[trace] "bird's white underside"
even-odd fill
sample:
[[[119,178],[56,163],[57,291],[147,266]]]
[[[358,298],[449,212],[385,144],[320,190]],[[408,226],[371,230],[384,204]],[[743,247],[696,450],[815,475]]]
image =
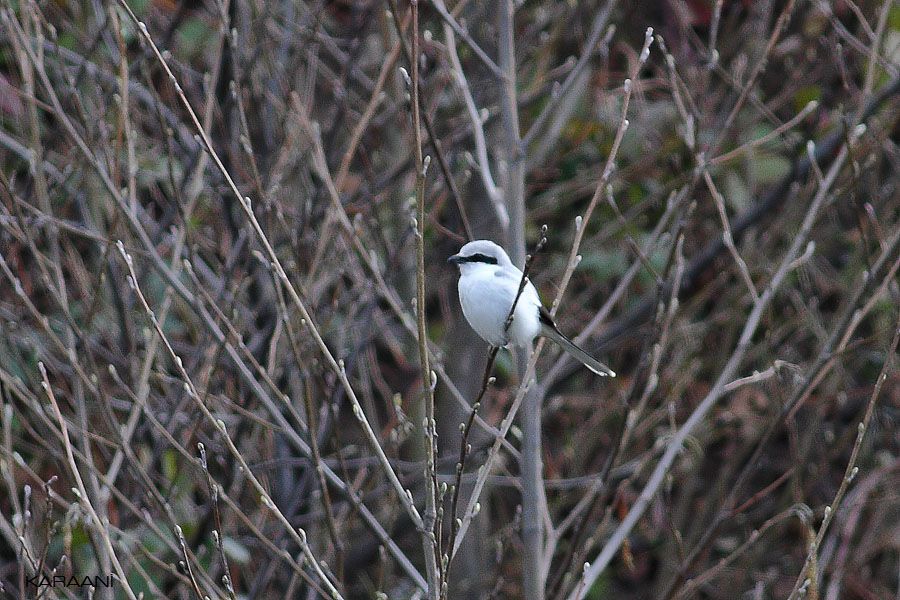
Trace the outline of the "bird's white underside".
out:
[[[458,288],[460,301],[464,315],[472,327],[485,341],[494,346],[505,346],[509,344],[527,347],[540,332],[539,312],[541,304],[537,291],[531,282],[527,281],[518,302],[508,332],[503,329],[519,287],[522,275],[520,271],[513,266],[502,267],[486,264],[467,264],[462,270]]]

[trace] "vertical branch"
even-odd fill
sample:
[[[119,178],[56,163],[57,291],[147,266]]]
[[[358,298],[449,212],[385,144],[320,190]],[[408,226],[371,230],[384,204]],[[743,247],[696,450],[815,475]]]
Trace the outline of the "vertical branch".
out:
[[[214,516],[215,528],[212,532],[223,574],[221,580],[228,593],[231,600],[236,600],[236,595],[231,577],[231,573],[223,542],[223,537],[224,533],[218,499],[220,487],[213,479],[209,471],[207,457],[204,444],[199,441],[197,445],[200,455],[200,462],[206,476],[207,487],[211,502]]]
[[[520,133],[516,87],[514,28],[514,0],[505,0],[498,7],[499,66],[504,73],[500,103],[507,168],[505,182],[506,200],[510,218],[507,235],[511,258],[514,264],[525,264],[525,199],[524,195],[525,161]],[[529,600],[541,600],[544,596],[544,576],[540,567],[545,533],[541,513],[546,504],[542,474],[541,445],[541,417],[540,394],[535,393],[536,387],[532,385],[525,399],[522,417],[523,440],[521,473],[522,483],[522,537],[524,553],[522,566],[524,597]],[[521,385],[525,385],[526,367],[531,349],[517,349],[516,362]]]
[[[434,528],[437,515],[436,500],[435,439],[434,400],[434,385],[436,377],[432,375],[428,350],[425,308],[424,226],[426,217],[424,204],[425,180],[429,160],[423,160],[419,100],[420,79],[419,66],[419,23],[418,0],[411,0],[412,17],[411,96],[415,159],[416,231],[416,312],[419,349],[425,407],[425,419],[424,428],[426,459],[425,474],[426,505],[422,527],[423,547],[425,555],[429,598],[438,598],[441,586],[437,560],[437,546]]]
[[[451,552],[455,546],[458,533],[462,525],[462,521],[457,518],[457,512],[460,489],[462,484],[462,478],[468,454],[471,450],[471,446],[468,442],[472,426],[487,389],[496,379],[490,375],[499,349],[498,345],[490,348],[480,390],[473,404],[467,421],[460,424],[462,433],[454,487],[452,491],[451,510],[451,529],[447,544],[448,552],[442,556],[442,568],[448,571],[452,556]],[[512,303],[504,323],[504,331],[507,332],[512,323],[517,305],[528,281],[528,277],[534,256],[543,249],[546,244],[547,225],[543,225],[540,238],[532,254],[527,255],[516,295]],[[446,586],[442,591],[442,598],[446,596]],[[475,512],[479,511],[476,504]]]
[[[492,467],[497,458],[503,439],[512,426],[512,422],[525,399],[526,394],[533,393],[538,395],[542,392],[539,388],[532,392],[533,373],[544,343],[542,338],[537,343],[526,367],[526,376],[522,378],[516,395],[499,427],[499,431],[494,440],[484,464],[479,472],[466,510],[463,514],[459,531],[452,553],[457,552],[474,515],[473,510],[484,487]],[[555,314],[579,260],[578,251],[586,225],[614,169],[614,161],[628,122],[624,116],[627,112],[627,101],[631,92],[631,80],[626,80],[624,87],[626,96],[623,105],[623,116],[599,183],[584,218],[576,218],[576,235],[558,291],[552,305],[551,314]],[[636,73],[649,55],[650,43],[652,39],[652,28],[648,28]]]
[[[446,184],[456,206],[468,240],[474,239],[473,231],[458,189],[452,175],[440,143],[437,137],[431,120],[426,112],[421,115],[440,169]],[[410,50],[404,37],[405,27],[401,26],[396,0],[388,0],[391,15],[397,32],[401,47],[408,63],[412,63]],[[435,7],[439,9],[436,2]]]
[[[514,30],[514,0],[505,0],[498,5],[498,37],[499,65],[504,74],[500,98],[500,105],[506,165],[504,186],[509,217],[508,238],[507,242],[512,262],[517,265],[523,265],[525,256],[525,210],[524,187],[525,163],[521,144],[516,86]]]

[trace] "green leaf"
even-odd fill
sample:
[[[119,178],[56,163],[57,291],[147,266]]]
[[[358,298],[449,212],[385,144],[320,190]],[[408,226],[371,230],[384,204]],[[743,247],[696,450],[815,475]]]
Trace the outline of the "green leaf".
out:
[[[135,15],[140,16],[147,11],[148,5],[150,4],[150,0],[129,0],[129,4],[131,8]]]
[[[725,175],[724,188],[725,202],[732,208],[739,211],[744,209],[749,204],[751,197],[751,191],[742,177],[736,171],[728,171]]]
[[[186,52],[190,55],[196,54],[204,49],[207,45],[211,32],[209,28],[204,21],[196,18],[189,18],[184,21],[178,31],[180,39]]]
[[[771,154],[759,154],[751,159],[749,167],[750,177],[752,181],[762,184],[771,184],[787,175],[791,168],[790,162],[783,156]]]
[[[168,449],[163,452],[162,461],[162,468],[165,478],[170,482],[175,480],[178,475],[178,467],[176,451],[172,449]]]
[[[822,97],[822,91],[820,85],[811,85],[800,89],[794,96],[793,101],[795,110],[800,111],[811,101],[820,101]]]
[[[617,251],[613,252],[601,251],[584,255],[577,269],[586,271],[595,277],[600,280],[608,280],[617,277],[627,268],[626,257],[624,253]]]
[[[58,45],[69,50],[76,51],[77,49],[77,41],[75,37],[71,32],[67,31],[63,31],[58,34],[57,41]]]
[[[894,4],[889,12],[888,18],[889,28],[892,30],[900,30],[900,4]]]

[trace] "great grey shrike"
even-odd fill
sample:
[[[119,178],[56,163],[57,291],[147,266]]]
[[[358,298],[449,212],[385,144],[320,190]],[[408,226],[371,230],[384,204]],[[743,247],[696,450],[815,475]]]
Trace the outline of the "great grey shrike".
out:
[[[465,244],[458,253],[450,257],[447,261],[458,266],[461,275],[458,284],[458,291],[463,313],[471,327],[490,345],[500,347],[509,345],[528,347],[538,335],[551,339],[590,370],[598,375],[615,377],[615,372],[592,357],[559,331],[551,315],[543,306],[533,283],[527,281],[516,305],[512,320],[507,331],[506,322],[519,288],[523,273],[512,263],[507,254],[500,246],[489,240],[477,240]]]

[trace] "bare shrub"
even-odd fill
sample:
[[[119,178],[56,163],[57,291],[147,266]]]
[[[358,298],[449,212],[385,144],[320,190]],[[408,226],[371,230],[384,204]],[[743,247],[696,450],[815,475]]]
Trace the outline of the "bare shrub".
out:
[[[898,594],[898,479],[900,202],[897,140],[900,13],[891,1],[433,2],[3,2],[0,17],[0,587],[11,596],[81,596],[89,584],[97,597],[684,598],[883,598]],[[616,379],[597,378],[540,341],[531,353],[489,350],[461,319],[449,257],[467,240],[493,238],[527,271],[563,330],[614,368]]]

